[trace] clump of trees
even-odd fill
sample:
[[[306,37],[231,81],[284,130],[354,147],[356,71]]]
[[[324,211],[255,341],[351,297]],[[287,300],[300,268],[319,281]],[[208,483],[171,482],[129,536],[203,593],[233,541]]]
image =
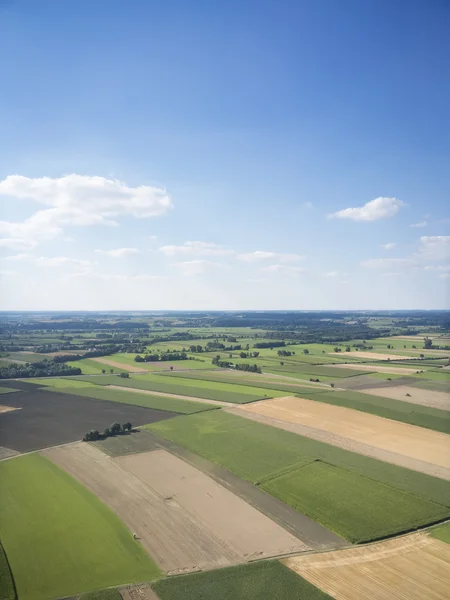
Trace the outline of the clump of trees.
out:
[[[92,430],[86,433],[82,440],[86,442],[91,441],[95,441],[109,437],[114,436],[121,434],[126,433],[132,430],[132,424],[129,422],[122,424],[115,422],[110,427],[105,429],[102,434],[97,430]]]
[[[279,355],[277,356],[292,356],[293,352],[285,350],[278,350],[277,354]]]
[[[185,352],[178,352],[180,353],[173,352],[168,353],[156,354],[146,354],[143,356],[139,355],[135,356],[134,361],[137,362],[150,362],[167,361],[188,360],[189,358]]]
[[[432,340],[430,338],[426,337],[424,339],[424,349],[431,349],[432,347]]]
[[[268,348],[272,349],[275,347],[282,347],[286,345],[284,341],[271,341],[269,342],[258,342],[253,345],[254,348],[260,348],[258,349],[264,348]]]
[[[82,372],[80,368],[76,367],[71,367],[63,363],[59,363],[52,360],[47,360],[45,359],[39,362],[22,364],[12,363],[0,368],[0,379],[20,378],[43,377],[81,375]]]
[[[220,355],[218,355],[212,359],[212,364],[222,368],[228,368],[243,371],[258,373],[262,372],[260,368],[257,364],[252,365],[245,363],[238,364],[234,364],[229,361],[225,361],[221,359]]]

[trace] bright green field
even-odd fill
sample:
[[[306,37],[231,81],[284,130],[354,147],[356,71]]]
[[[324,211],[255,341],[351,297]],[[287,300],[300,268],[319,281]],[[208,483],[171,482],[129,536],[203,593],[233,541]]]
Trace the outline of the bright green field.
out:
[[[55,377],[50,378],[38,378],[28,379],[25,381],[36,384],[40,386],[50,387],[59,389],[71,387],[72,388],[90,388],[95,387],[93,384],[89,383],[89,380],[75,379],[71,380]]]
[[[352,542],[362,542],[380,538],[398,532],[416,528],[443,517],[447,514],[448,510],[444,507],[419,498],[368,478],[320,461],[315,461],[263,483],[261,487],[266,491],[282,500],[299,511],[324,525],[339,535]],[[333,497],[333,504],[328,501],[329,497]],[[361,505],[365,506],[365,510],[361,512]]]
[[[0,534],[11,568],[20,600],[47,600],[124,583],[145,581],[160,576],[160,571],[120,520],[88,490],[48,460],[37,454],[32,454],[0,463]]]
[[[96,385],[85,387],[77,387],[51,388],[50,391],[55,391],[86,397],[138,406],[160,410],[164,410],[181,414],[190,414],[218,408],[216,406],[198,402],[148,394],[143,394],[138,392],[110,389]]]
[[[277,561],[263,561],[245,565],[223,569],[168,578],[154,583],[152,588],[162,600],[279,600],[332,600],[329,596],[311,584]]]
[[[191,396],[200,398],[238,403],[250,402],[267,397],[283,396],[284,394],[276,390],[267,390],[259,388],[239,385],[180,378],[174,381],[163,375],[139,375],[133,374],[128,378],[122,378],[112,375],[86,378],[86,381],[100,385],[118,385],[138,389],[143,389],[163,393]]]
[[[340,448],[226,413],[219,410],[184,417],[180,417],[145,426],[153,431],[220,465],[252,483],[266,485],[268,480],[313,460],[320,460],[365,478],[409,494],[427,502],[422,505],[424,522],[436,521],[450,514],[450,482],[344,450]],[[353,503],[354,519],[354,532],[349,522],[347,535],[356,538],[370,539],[383,525],[374,519],[390,510],[389,494],[379,498],[380,509],[373,518],[366,502],[368,498],[357,495]],[[337,495],[325,493],[322,500],[329,515],[340,513],[340,499]],[[406,506],[398,516],[395,532],[411,528],[411,520]],[[316,493],[320,495],[323,484],[318,480]],[[365,530],[361,533],[361,524],[365,522]]]
[[[436,408],[413,404],[406,401],[400,401],[354,391],[346,390],[320,392],[314,393],[314,389],[312,392],[307,391],[297,395],[308,399],[338,406],[346,407],[382,417],[426,428],[445,433],[450,433],[450,411],[441,410]]]
[[[124,366],[132,366],[140,369],[149,371],[168,370],[172,366],[178,369],[206,369],[211,370],[216,368],[214,364],[213,366],[210,359],[204,358],[200,355],[201,360],[166,361],[151,362],[136,362],[134,359],[136,355],[135,353],[118,353],[107,357],[109,359],[124,364]],[[151,345],[150,350],[151,352],[156,349]]]
[[[91,359],[84,359],[76,361],[71,361],[67,363],[69,366],[77,368],[77,367],[81,369],[83,374],[91,375],[92,374],[101,374],[103,368],[107,372],[109,372],[110,366]]]
[[[14,584],[12,578],[5,553],[0,542],[0,600],[16,600],[16,596],[14,588]]]
[[[430,531],[431,536],[438,539],[442,541],[450,544],[450,523],[446,523]]]

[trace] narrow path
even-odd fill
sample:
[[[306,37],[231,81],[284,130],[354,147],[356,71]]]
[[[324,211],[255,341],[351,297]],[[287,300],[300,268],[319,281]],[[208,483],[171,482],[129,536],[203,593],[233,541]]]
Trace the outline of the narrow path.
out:
[[[220,406],[234,406],[234,403],[227,402],[223,401],[218,401],[201,398],[190,396],[180,395],[163,392],[158,392],[150,390],[146,390],[123,386],[112,385],[108,385],[104,388],[113,389],[156,396],[160,397],[163,396],[163,397],[179,399],[188,401],[208,404]]]

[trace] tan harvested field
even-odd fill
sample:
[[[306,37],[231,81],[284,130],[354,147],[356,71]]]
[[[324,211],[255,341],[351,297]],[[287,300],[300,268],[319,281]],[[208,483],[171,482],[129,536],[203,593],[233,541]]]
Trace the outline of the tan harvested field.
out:
[[[388,360],[388,359],[393,360],[410,360],[419,358],[419,354],[412,356],[405,356],[393,354],[372,352],[362,352],[360,351],[356,353],[358,358],[359,359]],[[335,356],[335,352],[330,352],[329,355]]]
[[[448,600],[450,587],[450,545],[430,537],[423,532],[410,535],[379,543],[350,549],[283,559],[284,564],[337,600]]]
[[[385,397],[410,403],[433,407],[445,410],[450,410],[450,394],[445,392],[428,390],[409,386],[393,386],[391,387],[368,388],[363,390],[365,394],[369,394]],[[406,396],[406,394],[410,394],[410,396]]]
[[[20,410],[20,408],[7,406],[5,405],[0,405],[0,413],[4,413],[17,410]]]
[[[231,409],[235,414],[258,414],[283,423],[288,423],[295,426],[304,426],[316,431],[321,431],[336,436],[352,450],[352,443],[367,445],[382,452],[387,451],[419,462],[422,470],[423,462],[450,472],[450,435],[380,417],[351,409],[290,396],[256,402]]]
[[[143,546],[165,572],[172,574],[220,567],[249,561],[253,559],[305,551],[307,546],[254,508],[200,471],[164,450],[158,450],[113,459],[90,444],[80,442],[73,444],[45,450],[42,453],[75,477],[109,506],[140,539]]]
[[[147,372],[141,367],[135,367],[135,366],[122,363],[103,357],[96,357],[89,359],[112,367],[125,371],[128,371],[134,373],[143,373]]]
[[[173,398],[180,399],[188,401],[193,401],[208,404],[222,406],[228,406],[231,404],[228,402],[211,400],[189,396],[180,395],[162,392],[155,392],[150,390],[146,390],[122,386],[113,385],[109,385],[105,388],[120,390],[135,393],[139,393],[161,397]]]
[[[354,369],[358,371],[364,371],[384,373],[401,374],[414,374],[417,372],[417,368],[411,368],[393,367],[381,365],[353,364],[355,363],[350,364],[346,363],[345,364],[333,365],[333,368],[338,368]],[[329,365],[328,368],[332,368]]]

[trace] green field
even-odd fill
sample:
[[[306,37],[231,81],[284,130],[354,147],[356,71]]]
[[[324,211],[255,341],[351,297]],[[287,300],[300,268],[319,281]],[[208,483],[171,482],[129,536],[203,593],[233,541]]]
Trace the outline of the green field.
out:
[[[277,561],[265,561],[202,573],[197,573],[164,579],[152,584],[152,588],[162,600],[279,600],[332,600],[329,596],[311,584]]]
[[[25,381],[36,384],[39,386],[50,387],[59,389],[64,388],[91,388],[95,387],[93,384],[89,383],[89,380],[76,379],[70,380],[58,377],[54,377],[50,378],[30,378]]]
[[[282,396],[284,393],[274,390],[267,390],[254,387],[204,381],[180,378],[175,382],[163,375],[133,375],[128,378],[122,378],[112,375],[85,378],[85,381],[99,385],[118,385],[138,389],[143,389],[163,393],[167,393],[235,403],[245,403],[268,397]],[[74,378],[66,378],[72,380]]]
[[[134,405],[159,410],[164,410],[181,414],[190,414],[213,409],[216,409],[216,406],[193,401],[148,394],[124,390],[117,390],[95,385],[85,387],[76,387],[50,388],[50,391],[54,391],[102,400]]]
[[[386,418],[446,433],[450,433],[450,411],[447,411],[411,403],[348,390],[344,391],[339,390],[335,391],[317,392],[307,392],[296,395],[312,400],[353,409]]]
[[[15,389],[2,386],[0,386],[0,395],[14,392],[19,391]]]
[[[151,430],[226,468],[239,476],[256,484],[266,485],[271,478],[286,473],[307,462],[320,460],[365,478],[411,495],[413,504],[418,499],[431,502],[423,504],[423,523],[439,520],[450,514],[450,482],[344,450],[340,448],[226,413],[222,411],[213,411],[205,413],[177,418],[145,426]],[[374,520],[390,510],[389,494],[379,498],[380,510],[373,517],[367,506],[366,497],[356,497],[353,503],[354,517],[354,530],[349,522],[347,535],[353,538],[368,539],[383,526]],[[341,509],[337,495],[323,493],[323,501],[329,513],[338,515]],[[411,520],[406,507],[398,516],[395,532],[411,528]],[[315,493],[319,493],[325,484],[317,481],[318,489]],[[274,487],[270,491],[279,497],[282,493],[283,484],[280,492],[274,493]],[[365,522],[364,532],[360,525]],[[340,526],[337,521],[335,531]]]
[[[431,536],[444,542],[450,544],[450,523],[446,523],[444,524],[431,530],[430,532]]]
[[[0,462],[0,534],[11,568],[20,600],[48,600],[124,583],[146,581],[160,576],[159,570],[116,515],[80,484],[38,453]]]
[[[76,368],[80,368],[83,374],[91,375],[96,374],[101,374],[103,369],[108,373],[111,367],[109,365],[90,359],[82,359],[77,361],[71,361],[67,363],[70,366]]]
[[[261,485],[262,489],[279,498],[300,512],[319,522],[351,542],[360,542],[369,541],[399,532],[425,525],[448,514],[448,510],[444,507],[401,491],[363,476],[320,461],[315,461],[265,482]],[[329,503],[329,498],[333,498],[333,502]],[[361,505],[366,507],[363,513]]]
[[[12,577],[7,558],[2,545],[0,544],[0,600],[16,600],[16,596],[14,587],[14,583]]]

